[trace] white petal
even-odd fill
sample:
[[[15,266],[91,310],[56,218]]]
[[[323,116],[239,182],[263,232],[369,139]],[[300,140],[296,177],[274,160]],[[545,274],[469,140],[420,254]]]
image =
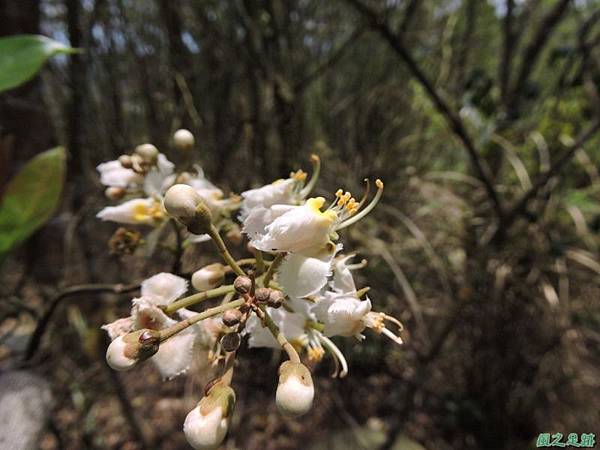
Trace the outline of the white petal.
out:
[[[141,184],[144,178],[131,169],[124,168],[118,160],[112,160],[97,166],[97,170],[99,171],[101,179],[101,183],[106,186],[117,187],[121,187],[125,188],[134,184]]]
[[[259,207],[254,208],[250,214],[244,219],[242,232],[248,235],[249,239],[256,239],[266,233],[266,227],[277,218],[296,207],[291,205],[275,205],[269,208]]]
[[[135,199],[127,201],[117,206],[104,208],[95,216],[102,220],[128,224],[151,224],[154,222],[154,218],[149,214],[150,209],[154,207],[155,203],[154,199],[149,198],[147,199]]]
[[[331,229],[335,219],[330,214],[318,212],[314,208],[307,205],[303,205],[292,209],[277,218],[265,228],[265,234],[259,235],[250,241],[255,248],[263,251],[298,252],[311,248],[318,248],[323,246],[328,242]]]
[[[242,212],[240,218],[243,221],[254,208],[259,207],[268,208],[273,205],[278,204],[294,204],[293,188],[296,180],[289,178],[284,180],[279,180],[271,184],[243,192],[241,195],[243,199],[242,208]]]
[[[351,271],[347,266],[347,261],[355,256],[354,255],[350,255],[343,258],[339,259],[335,261],[334,265],[333,288],[340,292],[347,293],[351,293],[356,292],[356,288]]]
[[[186,293],[188,286],[187,280],[178,276],[168,273],[160,273],[142,282],[141,287],[141,292],[142,296],[146,296],[154,298],[157,302],[156,305],[165,305],[171,303]]]
[[[122,336],[134,330],[134,321],[132,317],[127,317],[125,318],[120,318],[115,321],[108,324],[102,325],[102,329],[106,330],[108,334],[110,339],[113,340],[120,336]]]
[[[178,375],[185,373],[189,368],[192,362],[193,350],[195,339],[195,334],[188,329],[175,335],[160,344],[159,350],[151,359],[164,379],[171,379]]]
[[[289,254],[285,259],[278,272],[278,281],[282,286],[285,293],[294,298],[301,298],[316,294],[327,284],[327,277],[331,275],[331,265],[333,254],[322,258],[312,257],[301,254]]]
[[[167,316],[157,305],[161,304],[159,299],[149,296],[141,296],[143,297],[133,299],[132,317],[135,322],[135,328],[138,329],[145,328],[157,330],[163,329],[173,325],[177,322],[176,321]]]

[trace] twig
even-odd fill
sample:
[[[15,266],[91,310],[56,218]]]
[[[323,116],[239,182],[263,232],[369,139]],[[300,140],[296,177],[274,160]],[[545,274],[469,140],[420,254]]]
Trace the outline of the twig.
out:
[[[502,238],[508,229],[520,215],[526,212],[529,203],[548,182],[552,178],[554,177],[575,154],[580,147],[591,138],[600,130],[600,119],[597,119],[590,127],[583,132],[569,148],[566,153],[552,163],[547,171],[541,174],[529,190],[524,193],[511,209],[507,212],[490,239],[491,242],[497,241]]]
[[[359,0],[344,0],[350,4],[368,20],[372,28],[382,36],[405,64],[409,71],[422,86],[437,110],[445,119],[450,129],[461,142],[467,153],[476,175],[483,183],[488,196],[494,206],[495,212],[499,220],[503,217],[503,208],[498,195],[492,183],[490,175],[467,132],[462,120],[452,110],[421,69],[405,45],[402,35],[393,32],[383,18],[372,9]]]
[[[89,294],[98,294],[103,293],[120,294],[132,292],[140,288],[140,283],[127,285],[119,284],[88,284],[73,286],[65,289],[59,293],[51,300],[48,308],[38,322],[36,327],[30,339],[24,356],[22,361],[29,361],[35,354],[39,347],[40,343],[54,312],[62,301],[68,297],[84,293]]]

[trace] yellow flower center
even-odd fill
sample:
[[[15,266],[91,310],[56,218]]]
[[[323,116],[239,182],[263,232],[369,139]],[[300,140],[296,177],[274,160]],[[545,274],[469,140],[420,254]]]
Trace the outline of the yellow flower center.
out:
[[[314,213],[332,223],[337,219],[337,214],[332,210],[320,211],[326,200],[322,197],[317,197],[315,198],[311,198],[306,201],[306,204]]]
[[[149,219],[153,220],[158,221],[162,220],[165,216],[165,214],[160,203],[155,200],[149,208],[146,204],[142,203],[135,206],[133,210],[133,217],[135,221],[140,223],[145,222]]]

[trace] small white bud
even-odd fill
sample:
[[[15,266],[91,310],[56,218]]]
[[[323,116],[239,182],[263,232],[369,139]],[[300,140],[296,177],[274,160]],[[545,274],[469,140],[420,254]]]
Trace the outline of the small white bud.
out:
[[[219,263],[215,263],[206,266],[193,273],[191,281],[194,288],[199,291],[206,291],[218,287],[223,283],[225,275],[225,267]]]
[[[304,415],[311,409],[314,396],[314,386],[310,372],[307,367],[300,363],[294,363],[290,361],[286,361],[280,366],[279,373],[279,382],[276,393],[276,403],[280,412],[285,415],[294,417]]]
[[[223,441],[228,430],[229,422],[232,410],[235,403],[235,394],[232,388],[228,386],[215,385],[209,392],[199,403],[186,417],[183,429],[188,442],[195,450],[212,450],[218,448]]]
[[[146,162],[150,163],[154,163],[157,159],[159,152],[157,148],[151,144],[147,143],[143,144],[137,146],[133,151],[142,158]]]
[[[189,130],[183,129],[179,129],[174,133],[173,138],[174,143],[176,147],[180,150],[190,150],[193,146],[195,142],[195,139],[193,135]]]
[[[205,234],[210,228],[212,217],[210,211],[194,188],[188,185],[182,184],[176,184],[170,188],[166,193],[163,202],[164,209],[172,216],[187,226],[190,231],[195,234]]]
[[[176,184],[167,190],[163,202],[164,208],[169,214],[185,223],[188,220],[193,219],[196,213],[197,205],[202,202],[202,199],[195,189],[188,185],[184,184]]]
[[[130,370],[139,362],[146,360],[155,354],[159,350],[160,333],[154,330],[142,329],[118,337],[112,341],[107,350],[106,355],[106,360],[109,366],[115,370],[120,371]]]
[[[126,189],[121,187],[108,187],[105,191],[105,196],[109,199],[113,200],[117,200],[122,198],[124,197],[126,193]]]

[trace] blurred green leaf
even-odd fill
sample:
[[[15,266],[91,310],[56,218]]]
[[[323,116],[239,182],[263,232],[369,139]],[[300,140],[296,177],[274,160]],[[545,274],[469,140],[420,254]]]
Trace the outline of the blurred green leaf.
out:
[[[422,445],[415,441],[403,435],[401,435],[396,438],[390,450],[427,450]]]
[[[46,37],[38,35],[18,35],[0,38],[0,92],[17,87],[32,78],[42,67],[49,58],[58,54],[68,54],[77,52],[77,50]]]
[[[40,227],[51,217],[58,206],[64,183],[66,154],[64,148],[57,147],[40,154],[31,159],[13,178],[9,183],[0,202],[0,262],[14,246],[28,238],[32,233]]]

